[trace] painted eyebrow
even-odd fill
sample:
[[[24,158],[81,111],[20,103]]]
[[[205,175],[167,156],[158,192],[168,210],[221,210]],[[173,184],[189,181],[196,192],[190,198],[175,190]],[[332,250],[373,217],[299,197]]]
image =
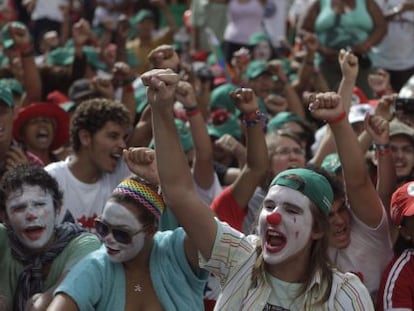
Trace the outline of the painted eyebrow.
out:
[[[23,208],[27,207],[27,203],[25,202],[21,202],[23,203],[19,203],[10,205],[10,209],[16,209]]]

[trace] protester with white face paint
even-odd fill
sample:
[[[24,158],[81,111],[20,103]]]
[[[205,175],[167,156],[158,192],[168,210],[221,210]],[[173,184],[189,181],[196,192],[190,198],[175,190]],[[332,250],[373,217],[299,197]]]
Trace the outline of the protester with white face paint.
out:
[[[96,231],[105,244],[97,251],[91,254],[74,267],[55,292],[56,296],[47,311],[94,310],[104,311],[123,310],[149,310],[154,311],[163,310],[190,311],[203,309],[203,293],[208,273],[197,266],[197,253],[194,247],[188,247],[184,230],[180,228],[170,231],[157,232],[159,218],[165,207],[163,199],[156,187],[137,177],[131,177],[118,184],[105,206],[102,215],[95,220]],[[152,163],[154,169],[156,164]]]
[[[373,310],[373,306],[367,290],[356,276],[350,273],[342,274],[331,267],[327,254],[328,240],[328,216],[334,196],[330,183],[324,176],[307,169],[291,169],[279,173],[272,182],[265,198],[259,221],[259,235],[246,236],[215,218],[212,212],[198,196],[194,189],[192,178],[183,152],[179,142],[173,119],[173,108],[175,88],[179,77],[170,70],[153,70],[142,75],[142,79],[147,88],[147,95],[152,111],[157,163],[163,195],[177,219],[198,249],[200,266],[215,274],[220,278],[223,290],[214,310],[247,310],[251,311],[276,310]],[[244,90],[239,88],[236,92],[241,100]]]
[[[0,297],[3,296],[6,306],[4,310],[25,310],[25,306],[29,305],[28,310],[44,310],[51,300],[53,291],[57,285],[76,262],[87,254],[99,248],[100,243],[95,235],[87,233],[79,226],[69,223],[56,226],[55,220],[62,203],[62,194],[55,179],[39,166],[19,166],[5,174],[0,182],[0,213],[2,224],[0,224]]]

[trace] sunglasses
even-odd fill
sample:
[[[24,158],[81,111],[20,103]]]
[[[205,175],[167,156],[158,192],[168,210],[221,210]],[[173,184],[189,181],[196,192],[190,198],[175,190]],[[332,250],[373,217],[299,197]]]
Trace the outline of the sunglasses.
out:
[[[95,220],[95,229],[100,238],[104,238],[110,233],[112,233],[112,235],[116,241],[122,244],[129,244],[132,242],[132,238],[136,235],[146,230],[146,226],[143,228],[135,232],[131,232],[124,230],[120,229],[116,229],[102,221],[101,219],[97,218]]]

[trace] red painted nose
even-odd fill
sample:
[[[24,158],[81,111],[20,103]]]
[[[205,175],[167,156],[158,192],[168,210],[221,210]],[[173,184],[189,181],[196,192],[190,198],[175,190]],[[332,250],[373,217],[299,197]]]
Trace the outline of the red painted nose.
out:
[[[278,225],[280,223],[281,219],[281,215],[279,213],[275,212],[276,213],[273,213],[267,216],[267,222],[272,225]]]

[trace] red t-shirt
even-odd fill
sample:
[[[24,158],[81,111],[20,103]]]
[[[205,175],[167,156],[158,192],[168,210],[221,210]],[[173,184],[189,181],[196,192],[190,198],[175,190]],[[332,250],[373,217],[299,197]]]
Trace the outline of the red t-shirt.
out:
[[[233,193],[233,189],[230,185],[222,191],[212,202],[211,207],[215,213],[219,220],[226,222],[232,227],[238,231],[242,232],[243,222],[247,214],[247,208],[245,207],[241,208],[234,198]]]
[[[382,277],[377,298],[377,309],[378,311],[394,309],[403,310],[409,309],[410,310],[414,310],[414,249],[407,249],[399,256],[394,258],[386,268]]]

